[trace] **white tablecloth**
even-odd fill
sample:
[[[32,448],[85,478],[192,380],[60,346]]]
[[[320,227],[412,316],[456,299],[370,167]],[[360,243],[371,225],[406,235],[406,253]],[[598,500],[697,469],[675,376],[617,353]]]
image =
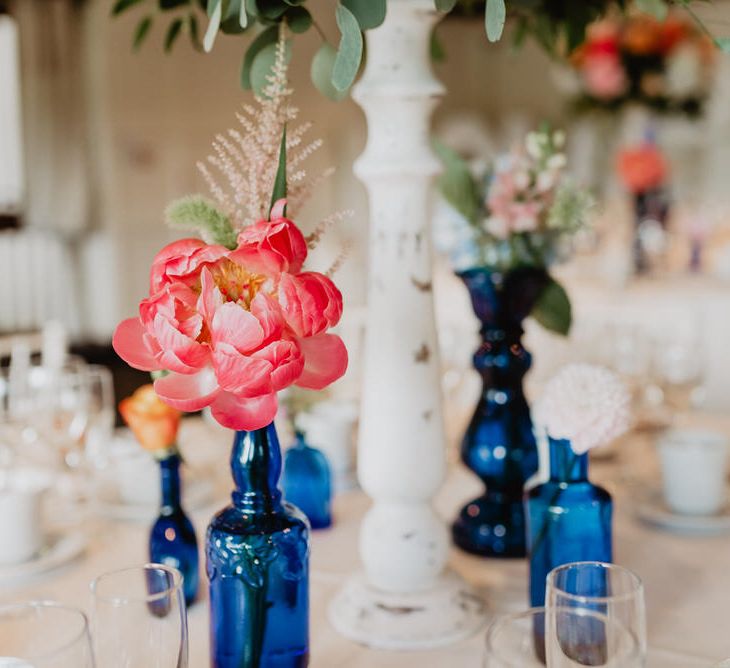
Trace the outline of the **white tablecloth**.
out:
[[[682,537],[649,529],[636,521],[633,510],[638,481],[654,477],[655,465],[649,448],[638,437],[627,441],[616,463],[595,462],[592,478],[604,484],[615,496],[615,561],[637,571],[645,581],[648,606],[650,644],[717,659],[730,655],[730,536],[699,538]],[[331,529],[315,532],[312,539],[311,580],[311,665],[317,668],[384,668],[411,666],[427,668],[481,665],[483,633],[463,643],[427,652],[400,653],[376,651],[361,647],[337,635],[326,619],[327,604],[341,583],[358,568],[358,523],[369,502],[362,492],[355,491],[338,496],[334,503],[335,523]],[[87,525],[92,535],[85,556],[34,581],[0,590],[0,599],[4,602],[39,598],[54,599],[89,610],[89,583],[97,574],[146,561],[148,526],[102,519]],[[453,550],[450,565],[481,590],[489,604],[490,616],[527,607],[527,566],[524,560],[485,560]],[[479,492],[479,482],[462,466],[454,464],[435,503],[445,518],[452,518],[462,503]],[[201,453],[218,457],[222,477],[225,481],[227,435],[187,420],[183,442],[190,459]],[[189,609],[190,668],[208,667],[207,608],[204,585],[201,600]],[[224,488],[216,504],[192,514],[202,545],[207,522],[215,509],[226,502]]]

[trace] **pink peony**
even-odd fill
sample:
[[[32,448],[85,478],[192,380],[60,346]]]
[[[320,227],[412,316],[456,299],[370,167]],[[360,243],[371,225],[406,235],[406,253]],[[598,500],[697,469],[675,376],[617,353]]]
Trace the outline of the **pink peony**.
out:
[[[272,220],[259,222],[244,230],[238,237],[239,246],[233,251],[189,238],[169,244],[156,257],[151,270],[150,295],[140,303],[139,316],[119,323],[112,342],[116,352],[133,367],[147,371],[166,370],[171,373],[155,381],[155,390],[162,400],[181,411],[197,411],[209,405],[214,416],[222,425],[233,429],[253,430],[270,424],[277,411],[277,392],[293,384],[319,390],[340,377],[347,368],[347,352],[340,338],[326,331],[338,323],[342,313],[342,296],[330,279],[320,273],[300,271],[308,253],[305,238],[293,222],[283,217],[283,202],[272,209]]]
[[[609,100],[619,97],[625,93],[628,83],[625,71],[617,54],[613,53],[597,53],[586,57],[581,69],[582,78],[590,95],[601,100]]]

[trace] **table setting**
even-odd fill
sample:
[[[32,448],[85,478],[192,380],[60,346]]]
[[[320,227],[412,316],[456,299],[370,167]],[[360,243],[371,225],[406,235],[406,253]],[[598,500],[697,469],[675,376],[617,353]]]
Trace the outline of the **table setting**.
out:
[[[721,236],[723,213],[712,214],[700,171],[692,168],[689,126],[723,128],[714,110],[729,43],[712,11],[666,0],[589,3],[584,7],[512,0],[340,0],[328,9],[307,0],[116,0],[103,21],[132,28],[133,49],[146,48],[163,25],[165,63],[189,48],[205,63],[250,36],[238,71],[243,97],[206,139],[207,154],[175,163],[177,178],[154,231],[131,222],[146,269],[140,280],[137,258],[85,248],[82,233],[62,234],[78,304],[63,313],[31,305],[11,327],[0,326],[0,668],[292,668],[480,666],[484,668],[722,668],[730,663],[725,617],[730,580],[730,422],[727,418]],[[450,90],[436,75],[459,46],[443,36],[466,33],[478,18],[485,58],[513,37],[515,59],[537,48],[570,116],[506,121],[485,142],[477,123],[447,134],[431,116]],[[28,87],[28,22],[42,16],[0,0],[0,51],[7,46],[13,108],[24,109],[18,82]],[[367,129],[358,159],[342,159],[344,127],[298,102],[309,83],[331,110],[355,101]],[[119,143],[92,147],[101,165],[111,145],[139,169],[138,192],[152,188],[158,153],[120,135]],[[350,238],[357,213],[341,192],[357,178],[368,198],[367,253]],[[59,1],[51,30],[91,29],[96,10]],[[0,233],[22,234],[25,194],[6,205],[0,179]],[[122,296],[96,288],[94,273],[118,275]],[[80,332],[98,308],[101,335],[91,345]],[[362,278],[363,304],[351,307],[353,276]],[[89,106],[89,145],[104,105]],[[187,125],[172,121],[176,145]],[[22,128],[9,124],[14,151]],[[8,268],[1,284],[23,275]],[[89,38],[89,54],[107,46]]]

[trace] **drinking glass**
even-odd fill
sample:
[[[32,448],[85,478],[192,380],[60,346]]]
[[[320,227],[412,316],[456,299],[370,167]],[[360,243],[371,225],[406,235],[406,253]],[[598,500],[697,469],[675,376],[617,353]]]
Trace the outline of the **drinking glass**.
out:
[[[552,631],[552,642],[560,642],[562,630],[567,628],[565,622],[556,611],[565,609],[580,608],[597,613],[611,623],[611,629],[601,631],[605,625],[602,621],[589,620],[575,627],[589,639],[594,630],[600,640],[600,633],[605,633],[607,640],[624,641],[616,635],[623,630],[638,643],[639,661],[635,666],[643,666],[646,659],[646,615],[643,583],[635,573],[619,565],[597,562],[578,562],[557,567],[548,574],[546,586],[546,626],[549,639]],[[556,663],[555,666],[573,665]]]
[[[0,665],[9,668],[94,668],[87,618],[82,611],[50,602],[27,602],[0,606]]]
[[[92,626],[95,656],[99,666],[105,668],[188,668],[188,648],[187,615],[180,571],[157,563],[107,573],[97,578],[91,585],[93,603]]]
[[[84,376],[87,389],[87,424],[84,450],[86,458],[90,464],[99,467],[103,467],[107,461],[115,423],[115,402],[112,373],[109,369],[100,365],[87,365]]]
[[[539,607],[522,612],[506,615],[495,620],[488,628],[486,634],[484,668],[544,668],[544,662],[545,652],[543,635],[545,608]]]

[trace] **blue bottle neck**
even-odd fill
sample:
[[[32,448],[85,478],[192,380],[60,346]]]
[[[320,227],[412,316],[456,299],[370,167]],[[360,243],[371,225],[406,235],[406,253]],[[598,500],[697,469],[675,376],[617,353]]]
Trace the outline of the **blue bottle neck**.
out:
[[[179,471],[180,463],[180,457],[177,455],[172,455],[160,461],[161,485],[161,512],[170,513],[180,509],[180,499],[181,495],[180,484],[180,475]]]
[[[550,481],[563,483],[587,481],[588,477],[588,454],[579,455],[574,452],[568,440],[549,438],[550,468]]]
[[[231,461],[232,476],[236,487],[232,494],[232,501],[235,506],[249,512],[273,512],[279,508],[281,503],[281,492],[278,487],[282,464],[281,451],[275,427],[273,422],[266,427],[252,431],[235,431]]]

